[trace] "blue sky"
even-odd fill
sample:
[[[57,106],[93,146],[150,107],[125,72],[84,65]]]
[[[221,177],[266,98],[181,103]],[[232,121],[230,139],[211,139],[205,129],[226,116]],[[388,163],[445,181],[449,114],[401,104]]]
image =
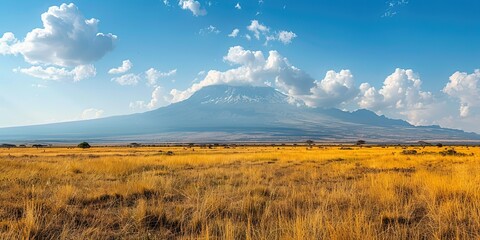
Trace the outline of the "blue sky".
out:
[[[480,2],[461,0],[434,1],[430,0],[366,0],[360,1],[248,0],[186,0],[104,1],[80,0],[71,2],[23,0],[3,0],[0,12],[0,127],[85,119],[147,111],[184,99],[202,87],[211,84],[232,84],[269,85],[314,107],[335,107],[347,110],[366,108],[393,118],[401,118],[418,125],[438,124],[442,126],[480,132],[480,95],[480,37]],[[42,22],[42,13],[48,21]]]

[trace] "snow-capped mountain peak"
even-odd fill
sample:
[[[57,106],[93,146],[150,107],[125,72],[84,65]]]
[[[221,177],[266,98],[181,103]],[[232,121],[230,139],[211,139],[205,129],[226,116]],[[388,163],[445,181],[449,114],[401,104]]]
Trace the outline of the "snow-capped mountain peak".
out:
[[[214,85],[205,87],[200,91],[196,93],[190,98],[186,101],[192,102],[196,102],[202,104],[247,104],[252,103],[275,104],[288,104],[289,97],[279,92],[272,88],[268,87],[235,86],[219,85]]]

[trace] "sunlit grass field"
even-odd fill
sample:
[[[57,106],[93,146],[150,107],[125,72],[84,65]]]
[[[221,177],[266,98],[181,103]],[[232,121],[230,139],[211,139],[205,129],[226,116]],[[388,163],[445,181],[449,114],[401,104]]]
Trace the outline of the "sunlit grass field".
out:
[[[94,147],[89,149],[67,148],[22,148],[0,149],[0,239],[260,239],[480,239],[480,147],[454,147],[456,152],[446,151],[453,147],[412,147],[390,146],[386,147],[294,146],[218,146],[210,148],[190,147]]]

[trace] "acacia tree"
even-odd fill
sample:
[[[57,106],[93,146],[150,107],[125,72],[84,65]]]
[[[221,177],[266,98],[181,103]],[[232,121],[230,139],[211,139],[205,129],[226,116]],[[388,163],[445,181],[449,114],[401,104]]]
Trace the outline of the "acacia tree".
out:
[[[86,149],[91,147],[89,143],[85,142],[83,142],[79,144],[78,145],[77,147],[79,148]]]
[[[358,140],[356,144],[357,145],[359,145],[360,146],[365,144],[367,142],[364,140]]]

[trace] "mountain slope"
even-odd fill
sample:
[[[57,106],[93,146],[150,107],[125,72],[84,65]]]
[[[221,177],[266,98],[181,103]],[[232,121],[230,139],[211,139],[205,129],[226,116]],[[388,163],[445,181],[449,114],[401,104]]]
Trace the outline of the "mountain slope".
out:
[[[202,88],[187,100],[148,112],[137,114],[82,121],[0,129],[0,141],[74,141],[87,139],[93,141],[115,141],[176,142],[237,141],[300,141],[306,139],[310,139],[330,141],[349,141],[361,138],[369,140],[398,142],[403,141],[432,140],[448,140],[452,141],[463,140],[467,141],[480,139],[479,135],[456,130],[433,127],[415,127],[402,120],[395,120],[384,117],[367,110],[359,110],[352,112],[346,112],[336,109],[318,109],[310,108],[298,103],[291,104],[289,97],[271,88],[265,87],[237,87],[221,85],[216,85]]]

